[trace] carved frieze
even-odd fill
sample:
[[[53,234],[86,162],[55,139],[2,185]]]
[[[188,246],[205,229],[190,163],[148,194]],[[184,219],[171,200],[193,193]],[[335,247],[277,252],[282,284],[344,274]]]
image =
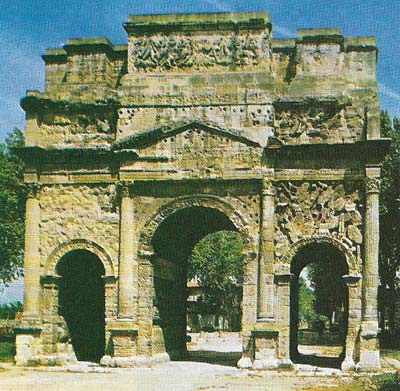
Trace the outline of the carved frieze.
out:
[[[328,235],[341,239],[351,247],[356,256],[363,241],[362,230],[362,203],[360,187],[355,183],[311,182],[278,182],[277,187],[276,212],[277,216],[276,237],[276,253],[277,257],[284,255],[292,244],[305,237]]]
[[[276,136],[282,141],[286,143],[333,142],[352,142],[360,139],[363,131],[363,125],[362,114],[355,111],[351,107],[349,110],[335,106],[330,106],[320,107],[310,104],[302,107],[284,108],[286,109],[276,110],[275,123]]]
[[[254,34],[250,33],[242,34],[238,34],[220,35],[216,37],[199,37],[187,36],[175,34],[134,37],[130,47],[130,61],[134,70],[141,70],[152,71],[156,70],[165,71],[176,69],[199,68],[207,68],[215,66],[256,66],[260,64],[261,60],[270,58],[270,41],[269,31],[265,30],[262,34]]]
[[[116,125],[116,117],[114,113],[94,113],[87,112],[76,114],[57,114],[49,113],[42,116],[40,123],[40,129],[43,139],[48,144],[84,144],[88,143],[99,144],[106,144],[113,141],[115,137]]]
[[[143,130],[171,124],[177,121],[189,121],[197,120],[201,122],[211,122],[224,128],[243,129],[251,129],[246,133],[246,137],[255,139],[255,129],[263,130],[266,133],[262,139],[254,140],[260,143],[265,142],[268,135],[272,135],[273,131],[273,127],[274,109],[272,104],[264,103],[266,104],[216,105],[209,105],[205,106],[201,105],[165,107],[123,107],[118,110],[118,132],[120,136],[132,133],[132,129]]]

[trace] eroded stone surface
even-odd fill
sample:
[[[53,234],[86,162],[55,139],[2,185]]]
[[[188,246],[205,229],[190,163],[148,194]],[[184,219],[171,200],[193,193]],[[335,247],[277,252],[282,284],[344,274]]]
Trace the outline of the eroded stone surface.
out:
[[[373,217],[378,205],[379,165],[388,143],[380,139],[377,93],[375,40],[371,38],[346,38],[336,29],[299,30],[296,39],[273,39],[268,13],[156,15],[130,15],[124,27],[128,34],[127,45],[114,45],[104,38],[71,39],[61,48],[47,50],[43,57],[46,68],[46,92],[30,91],[21,103],[26,113],[26,146],[18,151],[26,163],[25,180],[29,185],[25,253],[25,314],[17,345],[17,362],[22,365],[37,363],[57,364],[75,360],[58,297],[62,277],[57,275],[57,263],[68,251],[85,250],[95,255],[104,266],[105,322],[106,346],[102,363],[111,366],[149,366],[166,360],[164,324],[160,323],[154,278],[161,280],[173,291],[178,284],[177,268],[155,251],[155,232],[168,218],[185,210],[213,209],[226,217],[243,238],[245,255],[243,301],[241,367],[262,369],[279,367],[294,368],[290,355],[290,308],[291,260],[302,247],[315,242],[334,247],[342,253],[348,265],[349,318],[344,367],[354,369],[362,357],[360,368],[379,368],[379,352],[376,342],[376,324],[376,275],[379,226]]]

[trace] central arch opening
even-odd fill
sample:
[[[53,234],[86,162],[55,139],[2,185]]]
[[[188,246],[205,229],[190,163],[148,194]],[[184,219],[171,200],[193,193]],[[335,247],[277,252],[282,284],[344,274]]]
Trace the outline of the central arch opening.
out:
[[[193,269],[193,250],[196,246],[195,256],[199,256],[204,249],[210,249],[210,253],[228,244],[230,239],[242,242],[242,238],[231,220],[223,213],[217,209],[200,206],[192,206],[180,210],[167,217],[158,227],[152,239],[152,244],[155,254],[153,258],[154,274],[154,280],[155,314],[153,323],[161,327],[164,340],[165,349],[172,359],[182,359],[199,361],[216,362],[229,365],[235,365],[241,354],[241,345],[239,331],[241,324],[241,312],[242,290],[238,295],[239,306],[232,304],[234,314],[230,317],[218,313],[219,303],[217,296],[213,304],[207,296],[207,287],[204,283],[204,269]],[[230,273],[226,271],[226,279],[239,282],[243,275],[243,265],[240,273]],[[224,265],[223,255],[215,253],[215,260],[212,255],[208,254],[210,263],[220,261]],[[228,341],[225,345],[221,347],[221,340]],[[221,240],[226,241],[222,245]],[[207,242],[198,243],[203,240]],[[236,233],[237,237],[232,237]]]
[[[70,340],[76,356],[79,361],[84,361],[99,362],[104,354],[105,348],[105,292],[104,281],[101,277],[105,275],[104,267],[98,256],[86,250],[72,250],[63,256],[56,265],[56,273],[62,277],[59,284],[59,292],[58,296],[59,304],[59,314],[63,316],[67,326]]]
[[[290,354],[293,362],[308,364],[324,367],[332,367],[339,368],[345,354],[345,346],[348,324],[348,288],[343,278],[348,272],[348,266],[344,254],[330,243],[312,243],[301,247],[293,259],[291,266],[291,272],[294,276],[291,286],[290,297]]]

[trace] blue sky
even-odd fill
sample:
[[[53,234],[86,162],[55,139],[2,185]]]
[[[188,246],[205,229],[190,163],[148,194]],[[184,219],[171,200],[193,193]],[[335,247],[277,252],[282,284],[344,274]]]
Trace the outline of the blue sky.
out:
[[[395,0],[338,0],[334,1],[314,0],[188,0],[136,0],[132,1],[86,0],[0,0],[0,139],[15,126],[23,127],[24,115],[19,106],[19,99],[24,96],[26,89],[44,90],[44,65],[40,57],[46,47],[58,47],[64,44],[68,38],[88,36],[106,36],[114,43],[126,43],[126,35],[121,25],[130,13],[160,13],[268,10],[273,24],[275,37],[284,37],[295,36],[296,29],[311,27],[339,27],[344,35],[351,36],[364,35],[377,37],[379,50],[378,78],[380,85],[380,94],[381,106],[393,115],[400,116],[400,2]]]

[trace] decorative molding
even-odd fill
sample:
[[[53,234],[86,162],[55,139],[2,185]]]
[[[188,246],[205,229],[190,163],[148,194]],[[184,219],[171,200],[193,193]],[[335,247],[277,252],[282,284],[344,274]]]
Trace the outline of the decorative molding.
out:
[[[273,181],[270,180],[265,178],[262,178],[262,195],[265,196],[275,196],[276,194],[276,190]]]
[[[131,187],[133,184],[133,182],[119,181],[116,186],[117,192],[118,193],[120,197],[130,197],[131,195]]]
[[[98,257],[103,264],[105,271],[105,276],[112,276],[116,277],[113,263],[111,258],[103,247],[96,243],[92,241],[85,239],[77,238],[79,239],[73,239],[67,242],[61,244],[54,249],[48,257],[45,269],[47,276],[57,276],[56,271],[56,266],[59,260],[66,254],[71,251],[76,250],[86,250],[93,253],[98,256]]]
[[[39,192],[41,187],[39,183],[35,182],[31,182],[27,183],[24,183],[23,185],[26,191],[26,195],[27,199],[37,198],[37,196]]]
[[[301,248],[309,244],[318,243],[326,243],[330,244],[338,249],[344,255],[350,271],[352,275],[356,275],[358,270],[361,265],[358,265],[349,245],[342,241],[334,237],[327,235],[321,235],[319,236],[315,235],[313,236],[305,237],[292,244],[289,250],[285,254],[282,258],[282,264],[290,265],[292,260],[299,250]]]
[[[357,287],[361,278],[361,275],[355,274],[348,274],[350,275],[346,275],[342,276],[343,279],[348,287],[353,287],[351,288]]]
[[[381,181],[379,178],[375,177],[366,177],[365,179],[365,183],[366,193],[379,193],[380,191],[380,185]]]
[[[290,273],[285,273],[283,274],[276,274],[274,275],[274,279],[276,284],[282,286],[289,285],[291,282],[294,276],[294,274]]]
[[[199,206],[208,208],[217,209],[228,217],[239,232],[242,233],[245,241],[245,252],[257,253],[256,247],[249,235],[248,230],[248,223],[241,212],[224,200],[215,196],[200,194],[195,195],[178,197],[171,201],[164,204],[154,213],[150,217],[143,228],[139,240],[139,254],[154,253],[151,243],[152,238],[159,225],[169,216],[182,209]]]
[[[59,282],[60,281],[62,277],[58,275],[41,275],[40,278],[40,282],[43,287],[48,287],[50,288],[57,287]]]

